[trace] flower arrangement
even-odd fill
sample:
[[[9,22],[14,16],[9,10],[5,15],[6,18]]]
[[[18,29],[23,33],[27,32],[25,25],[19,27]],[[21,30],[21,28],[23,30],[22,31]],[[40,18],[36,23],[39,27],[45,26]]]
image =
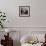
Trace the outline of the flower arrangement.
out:
[[[3,28],[4,27],[4,23],[6,19],[6,16],[4,12],[0,11],[0,27]]]

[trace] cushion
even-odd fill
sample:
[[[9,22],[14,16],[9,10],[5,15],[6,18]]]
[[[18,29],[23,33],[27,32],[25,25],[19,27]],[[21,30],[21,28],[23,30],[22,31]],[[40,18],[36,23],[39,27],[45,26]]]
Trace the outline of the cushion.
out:
[[[26,43],[30,42],[31,43],[38,40],[37,39],[35,36],[31,36],[25,35],[27,36],[23,36],[20,41],[22,43]]]

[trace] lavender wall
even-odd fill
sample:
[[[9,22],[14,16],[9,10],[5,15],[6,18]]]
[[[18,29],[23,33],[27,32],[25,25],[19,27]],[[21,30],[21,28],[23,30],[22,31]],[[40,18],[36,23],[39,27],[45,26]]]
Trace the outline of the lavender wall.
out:
[[[46,5],[46,0],[6,0],[8,1],[4,0],[0,0],[0,9],[5,12],[6,12],[7,17],[9,22],[7,22],[6,27],[46,27],[46,7],[45,3]],[[30,8],[30,17],[19,17],[19,6],[28,6],[29,4]]]

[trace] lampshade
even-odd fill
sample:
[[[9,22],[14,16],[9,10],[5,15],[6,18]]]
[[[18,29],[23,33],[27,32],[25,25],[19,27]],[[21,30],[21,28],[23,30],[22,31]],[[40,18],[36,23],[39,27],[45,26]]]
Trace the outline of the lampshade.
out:
[[[9,29],[5,29],[5,32],[8,33],[11,31]]]

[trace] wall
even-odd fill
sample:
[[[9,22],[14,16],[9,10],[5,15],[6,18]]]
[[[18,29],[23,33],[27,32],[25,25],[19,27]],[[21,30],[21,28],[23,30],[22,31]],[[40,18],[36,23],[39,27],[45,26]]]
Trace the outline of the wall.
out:
[[[0,9],[3,11],[5,11],[9,22],[7,22],[6,26],[9,27],[46,27],[46,7],[45,3],[46,5],[46,0],[0,0]],[[19,6],[25,6],[23,5],[28,6],[29,4],[30,8],[30,17],[19,17]]]

